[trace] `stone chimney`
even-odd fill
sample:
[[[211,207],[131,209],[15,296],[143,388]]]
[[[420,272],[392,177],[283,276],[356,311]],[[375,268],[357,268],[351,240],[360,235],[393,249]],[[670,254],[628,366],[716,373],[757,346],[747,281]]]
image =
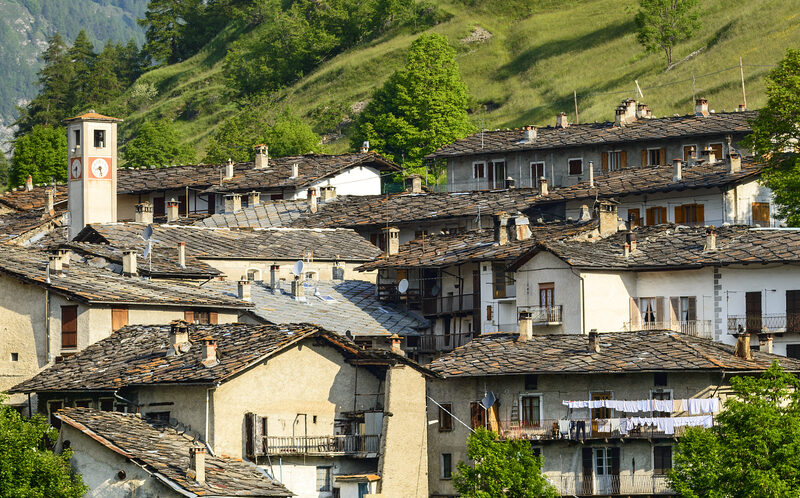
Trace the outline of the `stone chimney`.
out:
[[[508,244],[508,229],[507,229],[509,218],[508,214],[504,212],[500,212],[495,217],[495,243],[502,246]]]
[[[59,257],[63,268],[68,268],[70,264],[71,254],[71,250],[63,248],[56,249],[56,253]]]
[[[49,272],[48,276],[61,276],[63,273],[63,261],[60,255],[56,254],[48,255],[49,266],[48,264]]]
[[[200,484],[205,484],[205,463],[206,449],[203,447],[196,447],[192,446],[189,451],[190,455],[190,470],[194,475],[195,481]]]
[[[736,334],[737,342],[735,348],[734,355],[741,358],[748,360],[752,360],[752,355],[750,347],[750,333],[745,331]]]
[[[233,213],[237,212],[241,210],[241,195],[237,193],[231,194],[225,194],[225,213]]]
[[[523,142],[532,143],[536,141],[538,134],[537,129],[532,126],[527,126],[523,128],[524,133]]]
[[[270,266],[270,287],[274,293],[277,289],[279,281],[279,265],[274,264]]]
[[[26,181],[25,187],[26,191],[32,191],[33,189],[33,183],[32,176],[30,175],[28,175]]]
[[[505,183],[505,188],[507,189],[511,189],[515,188],[515,180],[511,177],[510,176],[506,178]]]
[[[773,353],[773,334],[769,333],[761,333],[758,335],[759,341],[759,351],[767,353]]]
[[[186,268],[186,243],[182,241],[177,243],[178,257],[178,263],[181,268]]]
[[[514,230],[513,232],[515,240],[522,241],[529,240],[532,234],[528,217],[527,217],[520,213],[517,213],[513,219],[514,225]]]
[[[336,198],[336,187],[332,185],[328,185],[320,187],[321,193],[321,199],[324,203],[332,200]]]
[[[48,216],[54,216],[54,201],[56,186],[46,189],[46,207],[45,209]]]
[[[615,109],[615,126],[620,127],[624,127],[627,123],[625,119],[625,107],[620,106]]]
[[[264,144],[260,144],[255,146],[256,151],[254,165],[255,169],[268,169],[269,165],[268,147]]]
[[[539,180],[538,191],[539,189],[539,195],[542,196],[547,196],[549,193],[548,183],[546,178],[542,176]]]
[[[728,173],[730,174],[737,173],[741,171],[741,157],[740,153],[735,151],[731,151],[728,156],[729,161],[728,162]]]
[[[626,235],[626,243],[628,246],[631,254],[636,253],[638,244],[636,234],[632,232],[628,232]]]
[[[636,115],[637,119],[647,119],[650,117],[650,113],[647,105],[642,103],[638,103],[637,108]]]
[[[707,99],[703,98],[696,99],[695,112],[696,116],[709,116],[708,103]]]
[[[674,158],[673,161],[673,182],[682,182],[682,158]]]
[[[697,152],[695,147],[691,145],[689,152],[689,156],[688,163],[691,165],[696,165],[697,161]]]
[[[622,102],[625,109],[625,119],[628,124],[635,122],[637,118],[637,102],[633,99],[627,99]]]
[[[125,250],[122,257],[123,267],[122,272],[124,276],[135,276],[138,274],[137,263],[137,251],[133,250]]]
[[[587,205],[585,204],[580,207],[580,210],[579,221],[584,222],[591,220],[592,216],[590,211]]]
[[[706,236],[705,240],[704,251],[712,251],[716,250],[716,240],[717,236],[715,228],[712,226],[706,229]]]
[[[395,333],[388,337],[391,345],[391,351],[396,354],[403,356],[405,356],[405,352],[403,351],[401,346],[402,344],[402,337]]]
[[[293,163],[291,167],[291,171],[290,178],[297,178],[299,175],[299,167],[298,163]]]
[[[605,200],[603,201],[599,201],[596,207],[596,211],[599,222],[599,227],[600,235],[603,236],[617,232],[619,223],[617,212],[618,205],[615,201]]]
[[[591,329],[588,335],[589,349],[590,352],[599,353],[600,351],[600,341],[599,334],[597,329]]]
[[[224,179],[227,180],[232,179],[234,175],[234,165],[233,160],[229,159],[225,166],[225,170]]]
[[[406,192],[411,193],[417,194],[423,192],[422,185],[422,179],[421,175],[417,174],[413,174],[408,176],[405,180]]]
[[[360,150],[362,154],[363,153],[368,153],[370,149],[370,145],[369,141],[364,141]]]
[[[202,339],[203,345],[203,350],[202,363],[205,367],[209,368],[214,366],[219,363],[217,356],[217,340],[210,336],[207,336]]]
[[[167,353],[167,356],[178,356],[188,351],[191,345],[189,341],[189,324],[184,320],[175,320],[170,323],[169,343],[170,347]]]
[[[706,147],[702,152],[702,154],[706,163],[707,164],[712,165],[716,163],[716,157],[715,153],[710,147]]]
[[[747,109],[745,105],[743,104],[739,104],[738,107],[738,111],[741,112],[747,111]]]
[[[382,229],[385,245],[385,252],[387,256],[397,255],[399,251],[399,229],[392,227],[384,227]]]
[[[316,188],[308,188],[307,195],[307,200],[309,207],[309,211],[313,214],[317,212],[318,208],[318,200]]]
[[[519,332],[518,341],[528,341],[532,339],[533,335],[533,323],[532,316],[531,312],[527,311],[520,311],[518,316],[519,326]]]
[[[628,258],[630,254],[630,246],[629,242],[625,242],[623,245],[623,256],[626,258]]]
[[[247,301],[251,301],[251,282],[243,276],[238,282],[237,288],[238,292],[238,298]]]
[[[254,207],[259,205],[260,203],[260,192],[256,191],[251,191],[248,195],[248,207]]]
[[[556,128],[560,128],[564,129],[569,127],[568,119],[567,118],[567,114],[563,112],[561,112],[557,114],[556,119]]]
[[[179,202],[172,198],[167,203],[167,207],[166,211],[167,217],[167,223],[178,221],[179,219]]]
[[[135,222],[139,223],[152,224],[153,222],[153,206],[147,201],[139,204],[136,204],[135,209]]]
[[[589,185],[590,188],[594,188],[595,185],[594,180],[594,168],[593,161],[589,161],[588,165]]]
[[[298,300],[304,296],[304,290],[303,281],[301,280],[299,275],[295,275],[291,285],[291,292],[293,297]]]

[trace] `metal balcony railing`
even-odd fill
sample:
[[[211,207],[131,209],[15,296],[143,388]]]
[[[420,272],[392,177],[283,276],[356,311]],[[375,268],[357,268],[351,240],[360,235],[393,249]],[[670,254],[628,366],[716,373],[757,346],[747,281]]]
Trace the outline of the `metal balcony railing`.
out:
[[[534,326],[541,325],[560,325],[562,322],[562,305],[553,305],[551,306],[518,306],[518,311],[525,311],[530,312]]]
[[[622,495],[626,496],[635,495],[672,495],[677,494],[670,489],[666,476],[660,475],[647,476],[643,475],[595,475],[591,476],[563,476],[559,479],[550,479],[559,489],[560,494],[567,496],[607,496]]]
[[[775,333],[796,333],[800,332],[800,315],[796,314],[765,314],[761,315],[751,314],[749,315],[728,315],[728,329],[729,333],[739,333],[743,332],[756,333],[766,332]]]
[[[467,343],[474,338],[474,334],[472,332],[468,333],[454,334],[432,334],[419,336],[419,341],[418,352],[425,353],[433,353],[450,351]]]
[[[713,328],[711,320],[692,320],[677,322],[664,321],[632,322],[628,321],[623,323],[623,331],[662,330],[669,330],[696,337],[709,338],[713,338]]]
[[[378,454],[380,450],[380,435],[331,435],[327,436],[264,436],[264,449],[266,455],[343,455]]]
[[[461,313],[472,313],[480,308],[480,293],[475,293],[431,296],[424,296],[419,289],[409,289],[403,294],[399,293],[395,283],[386,283],[378,285],[378,299],[383,302],[405,305],[408,309],[421,310],[424,315],[431,315]]]
[[[543,441],[556,440],[617,439],[639,439],[680,437],[688,430],[686,426],[674,427],[674,434],[667,434],[653,426],[639,426],[629,431],[621,431],[619,427],[613,424],[610,428],[602,424],[599,419],[572,419],[568,420],[546,419],[541,421],[500,421],[499,433],[501,438],[510,439],[539,440]]]

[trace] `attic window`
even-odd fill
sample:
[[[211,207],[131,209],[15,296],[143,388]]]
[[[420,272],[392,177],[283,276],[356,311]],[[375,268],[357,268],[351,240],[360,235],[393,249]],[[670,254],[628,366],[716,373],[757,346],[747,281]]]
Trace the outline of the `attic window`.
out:
[[[106,135],[105,130],[94,130],[94,148],[104,148],[106,145]]]
[[[583,158],[576,158],[574,159],[569,159],[568,162],[569,175],[581,175],[583,172]]]

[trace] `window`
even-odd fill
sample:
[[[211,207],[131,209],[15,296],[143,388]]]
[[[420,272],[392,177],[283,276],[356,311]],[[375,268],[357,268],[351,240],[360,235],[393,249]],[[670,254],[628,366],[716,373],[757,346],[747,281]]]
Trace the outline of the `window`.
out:
[[[317,466],[316,469],[316,490],[323,492],[330,492],[332,488],[331,481],[331,475],[332,467],[328,466]]]
[[[451,479],[452,473],[452,454],[448,453],[442,453],[441,456],[441,479]]]
[[[521,422],[523,427],[539,427],[541,423],[541,396],[520,396]]]
[[[153,200],[153,216],[165,216],[165,201],[164,197],[154,197]]]
[[[683,161],[688,163],[693,157],[696,158],[697,145],[683,145]]]
[[[640,298],[639,303],[639,308],[641,315],[641,323],[644,324],[653,323],[657,321],[657,306],[655,298]]]
[[[257,269],[248,269],[247,272],[247,280],[250,281],[260,281],[261,279],[261,270]]]
[[[76,400],[75,403],[75,407],[86,408],[90,408],[91,406],[91,400],[89,399],[84,399],[82,400]]]
[[[770,222],[770,204],[761,202],[753,202],[752,205],[752,224],[758,224],[762,226],[769,226]]]
[[[594,421],[594,419],[605,419],[612,418],[612,414],[613,410],[605,407],[599,408],[591,408],[591,417]],[[595,392],[590,394],[591,400],[609,400],[613,398],[610,392]]]
[[[678,224],[684,223],[685,224],[704,224],[704,204],[684,204],[686,205],[675,206],[674,210],[675,216],[675,223]]]
[[[628,209],[628,219],[630,229],[637,227],[641,227],[641,222],[640,211],[637,207],[637,209]]]
[[[535,374],[526,374],[524,377],[524,387],[526,391],[534,390],[538,389],[538,376]]]
[[[672,400],[672,391],[657,390],[655,391],[651,391],[651,400]],[[671,417],[671,411],[653,411],[652,414],[653,417]]]
[[[800,359],[800,344],[787,344],[786,347],[786,356],[789,358]]]
[[[651,207],[646,209],[646,225],[649,226],[667,223],[667,211],[665,207]]]
[[[77,348],[77,315],[78,307],[75,305],[61,306],[61,348]]]
[[[492,263],[493,277],[493,298],[503,298],[507,297],[506,292],[506,287],[508,283],[508,275],[505,270],[505,264],[501,263]]]
[[[800,290],[786,290],[786,333],[795,333],[800,332]]]
[[[574,158],[568,160],[568,171],[569,175],[581,175],[583,172],[583,158]]]
[[[482,405],[478,402],[470,402],[470,409],[471,427],[474,429],[478,427],[486,427],[486,411]]]
[[[127,308],[112,308],[112,331],[115,331],[129,324],[129,313]]]
[[[75,147],[80,147],[81,145],[81,135],[80,130],[75,129],[77,130],[73,130],[74,136],[74,141]]]
[[[746,332],[757,333],[761,332],[762,326],[762,293],[758,291],[744,293],[745,295]]]
[[[617,171],[623,169],[627,166],[626,163],[626,151],[608,151],[608,171]]]
[[[425,230],[419,230],[415,231],[415,237],[414,235],[415,240],[419,240],[422,239],[428,235],[427,231]]]
[[[696,301],[696,296],[684,296],[679,298],[679,305],[676,311],[677,318],[681,322],[688,322],[697,320]]]
[[[531,174],[531,187],[535,188],[539,186],[540,180],[541,178],[546,177],[545,162],[533,162],[530,164]]]
[[[653,473],[656,475],[666,475],[672,468],[672,446],[654,446],[654,464]]]
[[[373,343],[372,338],[368,337],[356,337],[355,336],[354,341],[357,346],[362,349],[371,349]]]
[[[94,130],[94,147],[99,148],[104,148],[106,145],[106,134],[105,130]]]
[[[723,158],[723,144],[721,143],[711,143],[710,142],[709,147],[711,150],[715,155],[715,160],[719,160]]]
[[[12,362],[16,362],[19,361],[19,354],[15,352],[11,352],[13,353],[10,353],[10,359]]]
[[[654,375],[654,386],[666,386],[667,384],[667,373],[665,372],[655,372]]]
[[[204,325],[211,324],[218,324],[218,314],[219,313],[205,310],[191,310],[184,312],[184,320],[191,324],[200,324]]]
[[[483,162],[475,162],[477,163],[473,163],[473,177],[474,179],[478,179],[485,178],[485,163]]]
[[[540,306],[550,308],[554,306],[554,283],[551,282],[547,283],[539,283],[539,294]]]
[[[113,411],[114,409],[114,399],[112,398],[103,398],[99,399],[99,409],[102,411]]]
[[[642,155],[643,165],[662,165],[666,164],[666,148],[650,148],[642,151]]]
[[[439,409],[439,432],[449,432],[453,430],[453,423],[452,416],[449,414],[452,413],[452,404],[448,403],[442,403]]]
[[[506,169],[505,160],[499,160],[497,161],[492,161],[491,166],[489,172],[489,181],[492,188],[505,188]]]

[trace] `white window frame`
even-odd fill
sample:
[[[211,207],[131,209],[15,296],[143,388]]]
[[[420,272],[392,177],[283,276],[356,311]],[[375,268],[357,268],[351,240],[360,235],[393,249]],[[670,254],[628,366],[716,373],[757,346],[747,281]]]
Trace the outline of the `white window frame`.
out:
[[[547,178],[546,171],[546,161],[531,161],[529,165],[531,173],[531,178],[530,187],[534,188],[538,187],[539,183],[539,178],[533,176],[534,165],[541,165],[543,173],[540,177]]]
[[[657,147],[651,148],[649,147],[645,150],[647,150],[647,162],[646,166],[658,166],[658,159],[655,163],[651,163],[651,155],[650,157],[651,152],[656,151],[657,151],[660,160],[660,152],[661,148],[666,149],[665,147]]]
[[[715,159],[717,160],[724,159],[726,155],[726,151],[725,144],[724,142],[710,142],[706,145],[708,145],[709,149],[714,145],[720,145],[721,155],[721,157],[716,157]]]
[[[451,480],[453,472],[453,453],[440,453],[440,479],[445,480]],[[450,476],[446,478],[444,472],[445,468],[444,463],[444,455],[446,454],[450,456]]]
[[[542,393],[528,393],[527,392],[519,394],[519,415],[520,423],[524,423],[523,416],[522,406],[522,402],[523,398],[529,397],[533,398],[534,397],[539,399],[539,427],[541,427],[543,423],[543,397]]]
[[[567,160],[567,170],[568,176],[579,176],[583,174],[584,168],[584,164],[585,162],[583,157],[579,157],[575,157],[569,158]],[[572,161],[576,161],[577,160],[581,161],[581,169],[580,173],[576,173],[574,174],[570,172],[570,164]]]
[[[637,303],[639,310],[639,318],[641,324],[652,323],[656,323],[658,318],[657,311],[658,307],[657,302],[658,296],[650,296],[648,297],[641,297],[637,298]],[[653,305],[652,312],[653,316],[653,320],[649,321],[645,320],[645,310],[643,306],[643,300],[651,300]]]
[[[697,157],[699,153],[699,145],[697,144],[683,144],[681,147],[681,158],[683,158],[684,154],[684,149],[687,147],[694,147],[695,151],[695,156]],[[688,162],[690,159],[688,158],[684,161]]]
[[[623,169],[621,162],[621,157],[622,149],[612,150],[607,151],[608,157],[608,171],[618,171]],[[612,161],[612,158],[616,158],[616,161]],[[614,163],[615,162],[618,164],[614,165]]]
[[[508,164],[505,157],[502,158],[498,158],[492,159],[488,163],[492,169],[493,184],[489,185],[490,188],[495,189],[505,189],[505,181],[508,174]],[[498,178],[496,167],[496,163],[503,163],[503,172],[502,178]],[[487,179],[488,181],[488,175],[486,175]]]
[[[486,179],[487,177],[486,172],[487,174],[486,167],[486,161],[474,161],[472,164],[472,174],[473,179]],[[478,165],[483,165],[483,176],[477,176],[477,172],[476,167]]]

